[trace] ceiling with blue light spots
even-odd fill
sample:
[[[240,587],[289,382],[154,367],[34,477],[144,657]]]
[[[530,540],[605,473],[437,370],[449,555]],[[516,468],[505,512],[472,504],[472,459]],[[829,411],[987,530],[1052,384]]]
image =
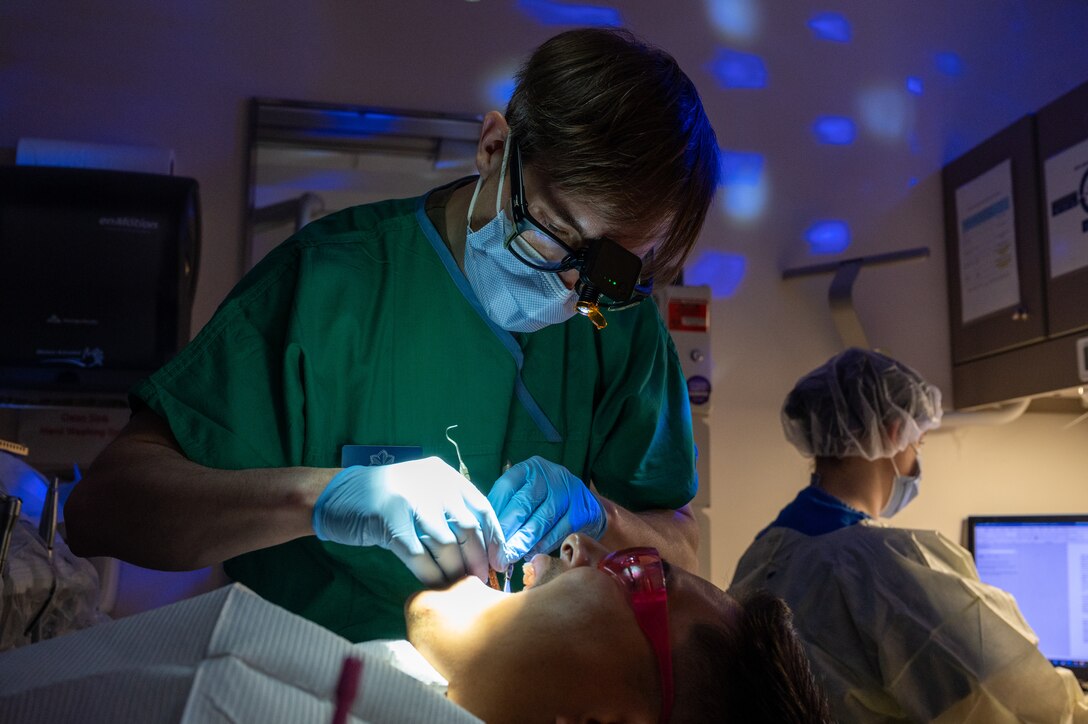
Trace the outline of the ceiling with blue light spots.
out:
[[[666,4],[634,3],[591,4],[545,0],[521,0],[515,5],[524,16],[552,31],[575,25],[624,26],[672,53],[699,88],[721,145],[723,177],[717,212],[684,275],[688,283],[711,283],[718,298],[732,296],[742,282],[752,245],[777,247],[783,263],[803,264],[888,250],[876,234],[894,208],[916,193],[938,194],[941,166],[1010,123],[1088,79],[1088,44],[1080,39],[1088,25],[1088,3],[1015,0],[958,0],[799,2],[782,3],[756,0],[709,0],[664,8]],[[488,101],[502,108],[513,85],[509,76],[489,80]]]

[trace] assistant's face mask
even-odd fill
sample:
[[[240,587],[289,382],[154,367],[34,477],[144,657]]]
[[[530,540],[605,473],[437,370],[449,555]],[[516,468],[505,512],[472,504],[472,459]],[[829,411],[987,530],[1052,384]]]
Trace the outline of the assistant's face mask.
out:
[[[892,464],[895,475],[892,486],[891,494],[880,515],[885,518],[891,518],[907,506],[917,495],[920,487],[921,469],[921,461],[920,452],[915,445],[916,459],[913,473],[909,475],[901,475],[893,459]]]
[[[513,225],[503,209],[502,196],[509,153],[511,145],[507,137],[499,178],[495,218],[476,231],[471,228],[472,213],[482,184],[482,175],[478,180],[469,206],[464,265],[467,279],[489,318],[503,329],[512,332],[532,332],[567,320],[575,314],[576,294],[564,285],[558,274],[534,269],[520,262],[504,245],[513,232]],[[543,259],[532,247],[523,244],[518,250],[533,258]],[[521,243],[519,238],[512,243]]]

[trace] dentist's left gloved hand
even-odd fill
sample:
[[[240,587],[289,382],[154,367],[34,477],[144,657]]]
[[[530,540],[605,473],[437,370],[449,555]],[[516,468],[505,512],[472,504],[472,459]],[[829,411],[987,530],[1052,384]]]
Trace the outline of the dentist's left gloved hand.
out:
[[[500,562],[505,566],[523,558],[530,553],[549,553],[557,548],[570,533],[582,532],[598,540],[603,534],[607,524],[606,514],[598,500],[583,482],[564,467],[536,455],[508,469],[498,480],[487,496],[497,515],[507,541]]]
[[[381,466],[354,466],[346,468],[333,477],[315,503],[312,522],[315,534],[322,540],[357,546],[380,546],[395,553],[421,582],[429,586],[455,581],[469,574],[487,581],[489,564],[497,569],[505,566],[500,561],[504,541],[497,517],[486,497],[463,476],[437,456],[423,459]]]

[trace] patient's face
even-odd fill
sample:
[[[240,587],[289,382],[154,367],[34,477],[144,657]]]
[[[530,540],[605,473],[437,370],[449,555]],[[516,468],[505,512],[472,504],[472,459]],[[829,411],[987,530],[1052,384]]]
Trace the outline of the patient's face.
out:
[[[536,555],[529,564],[536,580],[532,588],[510,595],[491,589],[473,576],[442,590],[420,592],[408,601],[406,612],[409,639],[450,682],[450,698],[488,721],[541,719],[555,721],[557,715],[577,716],[585,711],[564,711],[553,707],[596,697],[603,700],[627,690],[626,701],[642,700],[641,712],[646,721],[656,721],[659,691],[657,667],[650,645],[639,628],[622,587],[596,565],[609,551],[587,536],[568,536],[557,558]],[[737,606],[722,590],[682,569],[672,567],[665,572],[669,603],[670,637],[674,651],[695,622],[728,619]],[[514,716],[517,706],[525,709]]]

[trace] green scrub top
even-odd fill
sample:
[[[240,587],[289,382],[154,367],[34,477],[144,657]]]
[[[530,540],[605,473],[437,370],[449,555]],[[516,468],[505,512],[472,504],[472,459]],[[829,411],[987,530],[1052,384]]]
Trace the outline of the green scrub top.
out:
[[[695,494],[694,450],[686,387],[675,348],[652,302],[608,315],[608,327],[599,332],[582,316],[530,334],[511,335],[491,323],[426,212],[423,196],[349,208],[309,224],[270,253],[238,283],[200,333],[176,357],[133,390],[134,404],[144,403],[166,420],[186,456],[199,464],[222,469],[298,466],[339,467],[343,445],[415,446],[457,467],[456,451],[444,435],[448,425],[458,425],[455,436],[474,483],[486,494],[506,464],[538,454],[593,482],[604,496],[630,509],[679,508]],[[378,547],[352,547],[307,537],[239,556],[224,563],[227,574],[270,600],[354,641],[405,637],[403,603],[422,586],[394,554]]]

